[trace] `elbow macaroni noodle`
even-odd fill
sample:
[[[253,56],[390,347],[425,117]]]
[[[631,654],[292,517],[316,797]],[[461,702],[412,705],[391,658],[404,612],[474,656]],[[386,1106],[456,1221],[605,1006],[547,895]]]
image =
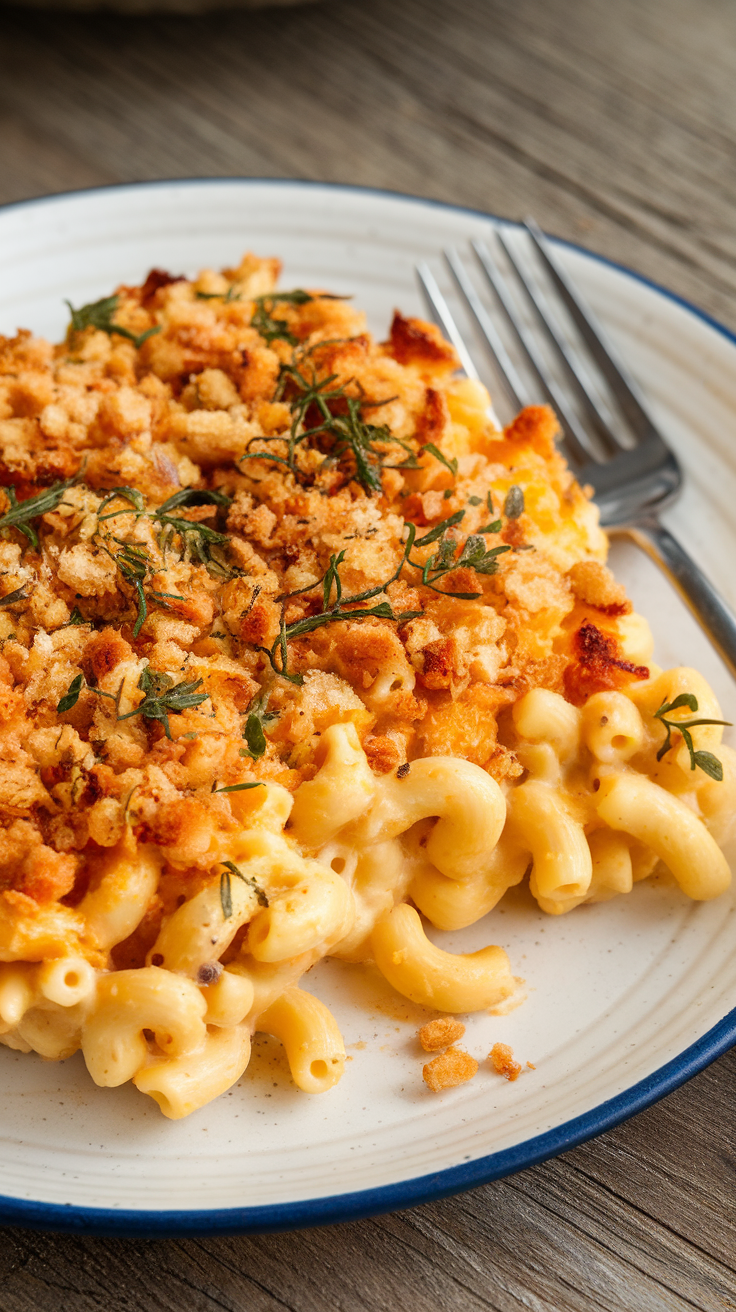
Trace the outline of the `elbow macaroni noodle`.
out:
[[[297,792],[290,818],[290,795],[274,783],[232,800],[244,826],[231,852],[244,878],[232,878],[229,915],[225,916],[217,878],[169,912],[142,968],[108,970],[105,953],[136,928],[159,884],[162,860],[151,846],[136,845],[129,832],[102,860],[79,907],[0,931],[0,1041],[57,1060],[80,1048],[95,1083],[113,1087],[130,1080],[171,1118],[186,1116],[231,1086],[247,1068],[253,1031],[268,1033],[283,1042],[295,1084],[306,1093],[325,1092],[341,1078],[345,1062],[344,1044],[335,1020],[322,1002],[296,985],[304,970],[326,954],[357,962],[372,959],[393,988],[417,1004],[455,1014],[493,1007],[513,994],[516,984],[504,948],[492,945],[465,956],[449,953],[429,940],[419,913],[440,931],[474,924],[530,871],[530,889],[543,911],[559,916],[585,901],[598,902],[626,893],[661,860],[688,896],[702,901],[720,895],[731,881],[727,862],[709,829],[735,810],[736,757],[720,745],[721,726],[695,728],[698,747],[718,748],[726,765],[723,783],[692,775],[688,753],[678,746],[666,766],[655,761],[661,737],[651,713],[663,702],[694,688],[710,719],[720,715],[714,696],[695,670],[670,670],[623,692],[596,692],[579,711],[556,693],[533,689],[513,707],[513,727],[528,776],[504,792],[480,767],[450,756],[415,760],[403,777],[373,775],[353,723],[337,723],[325,731],[321,767]],[[58,938],[73,950],[54,953]]]
[[[246,256],[238,268],[182,280],[153,269],[145,284],[74,312],[65,341],[55,349],[26,333],[0,338],[0,761],[0,1043],[56,1061],[80,1050],[93,1081],[108,1088],[130,1082],[176,1120],[228,1090],[247,1069],[254,1033],[282,1043],[296,1088],[312,1095],[330,1090],[345,1072],[345,1046],[335,1019],[304,981],[321,958],[372,964],[405,999],[448,1014],[497,1008],[518,986],[504,947],[491,943],[469,954],[446,951],[435,935],[476,924],[524,879],[542,911],[556,916],[627,893],[664,863],[685,895],[701,901],[720,896],[731,880],[722,850],[736,817],[736,754],[721,743],[721,723],[685,725],[697,698],[697,718],[721,721],[715,694],[695,669],[652,667],[653,635],[603,564],[607,545],[594,508],[555,449],[555,417],[544,407],[528,407],[502,432],[489,421],[486,389],[455,376],[457,357],[432,327],[396,314],[387,343],[376,343],[346,300],[320,292],[273,293],[277,263]]]

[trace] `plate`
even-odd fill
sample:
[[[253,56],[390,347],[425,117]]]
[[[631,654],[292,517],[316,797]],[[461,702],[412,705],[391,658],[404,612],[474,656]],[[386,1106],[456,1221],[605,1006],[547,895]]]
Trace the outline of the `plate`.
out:
[[[486,920],[456,935],[433,935],[444,947],[465,951],[499,941],[526,982],[527,1001],[503,1017],[470,1017],[464,1046],[480,1058],[499,1040],[535,1066],[512,1084],[491,1073],[486,1062],[473,1082],[436,1097],[424,1088],[415,1033],[423,1015],[360,968],[325,962],[310,975],[310,985],[336,1011],[351,1059],[339,1087],[317,1098],[295,1091],[276,1042],[259,1038],[251,1067],[234,1090],[183,1122],[171,1122],[130,1086],[101,1090],[91,1084],[79,1055],[60,1065],[0,1048],[0,1221],[59,1229],[150,1234],[268,1230],[335,1221],[418,1204],[524,1168],[605,1130],[675,1088],[736,1042],[736,895],[696,905],[665,883],[650,883],[611,903],[552,918],[541,914],[525,893],[511,894]],[[138,283],[152,265],[190,274],[201,267],[234,264],[245,249],[284,258],[283,286],[318,285],[354,295],[376,333],[384,335],[393,309],[422,313],[412,268],[419,258],[435,264],[442,246],[488,235],[497,219],[459,208],[360,188],[238,179],[153,183],[68,194],[7,207],[0,212],[0,332],[12,333],[19,324],[57,340],[66,328],[65,296],[77,306],[108,294],[118,282]],[[736,505],[736,338],[697,310],[626,270],[561,242],[557,251],[627,361],[687,472],[685,492],[666,519],[718,586],[735,604]],[[613,565],[654,627],[659,664],[693,663],[711,680],[726,712],[736,713],[736,686],[684,607],[648,559],[626,543],[613,546]]]

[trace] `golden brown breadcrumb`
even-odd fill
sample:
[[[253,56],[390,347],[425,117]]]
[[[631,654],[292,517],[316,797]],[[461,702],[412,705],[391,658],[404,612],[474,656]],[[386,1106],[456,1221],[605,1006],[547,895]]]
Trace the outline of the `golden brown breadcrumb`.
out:
[[[522,1070],[521,1064],[514,1059],[512,1048],[508,1045],[498,1042],[493,1045],[489,1055],[489,1060],[494,1071],[510,1081],[515,1082]]]
[[[161,918],[213,873],[211,833],[240,827],[250,794],[221,790],[262,778],[292,789],[314,776],[321,735],[335,721],[352,721],[376,773],[400,770],[418,756],[449,754],[467,758],[503,781],[523,773],[503,726],[518,696],[536,686],[566,691],[574,699],[644,674],[620,655],[616,617],[625,605],[603,567],[606,545],[594,508],[555,449],[556,421],[547,407],[529,407],[503,432],[492,421],[484,388],[455,374],[457,358],[434,326],[396,314],[386,343],[374,342],[359,311],[317,289],[272,301],[279,261],[246,255],[238,267],[188,280],[154,269],[141,286],[118,287],[114,324],[74,326],[56,347],[24,330],[0,341],[0,773],[0,914],[57,902],[73,908],[128,825],[138,840],[157,845],[167,865],[158,894],[132,939],[114,950],[117,965],[142,964]],[[46,492],[48,504],[22,528],[15,508]],[[468,1069],[468,1056],[445,1054],[439,1070]]]
[[[418,1030],[418,1037],[422,1048],[426,1051],[437,1051],[457,1042],[465,1034],[465,1026],[458,1020],[452,1017],[441,1017],[427,1023]]]
[[[434,1093],[468,1082],[478,1073],[478,1063],[469,1053],[455,1047],[451,1047],[423,1066],[423,1077],[426,1084]]]

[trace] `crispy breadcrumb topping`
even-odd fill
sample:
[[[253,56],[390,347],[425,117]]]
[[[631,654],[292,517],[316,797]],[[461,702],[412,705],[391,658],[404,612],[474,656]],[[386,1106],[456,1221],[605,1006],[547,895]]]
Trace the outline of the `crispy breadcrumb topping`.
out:
[[[80,900],[102,857],[130,827],[138,840],[158,845],[167,864],[160,888],[133,938],[114,950],[118,966],[143,963],[162,917],[212,873],[211,834],[239,827],[250,793],[231,791],[248,782],[273,779],[292,790],[314,776],[321,734],[336,721],[353,721],[375,772],[403,771],[415,757],[450,754],[475,762],[502,782],[523,772],[503,733],[504,717],[521,694],[539,685],[576,699],[643,674],[619,652],[616,618],[628,605],[603,566],[606,545],[595,510],[555,449],[556,419],[547,407],[529,407],[501,432],[489,416],[487,393],[478,383],[456,377],[457,357],[433,326],[395,314],[386,342],[374,341],[359,310],[319,289],[275,292],[279,261],[247,255],[237,267],[188,279],[153,270],[141,287],[122,286],[103,301],[74,311],[66,339],[56,347],[24,330],[0,343],[0,886],[7,911],[61,900],[71,908]],[[452,1049],[425,1070],[467,1069],[472,1059]]]

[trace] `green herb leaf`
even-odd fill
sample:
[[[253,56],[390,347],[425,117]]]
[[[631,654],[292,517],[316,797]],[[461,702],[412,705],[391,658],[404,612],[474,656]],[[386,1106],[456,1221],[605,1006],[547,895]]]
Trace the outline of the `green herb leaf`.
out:
[[[508,519],[516,519],[524,512],[525,506],[524,494],[522,489],[519,485],[514,485],[508,490],[504,504],[504,513]]]
[[[85,619],[78,607],[75,606],[72,611],[70,618],[66,626],[81,626],[92,622]]]
[[[654,714],[654,718],[659,719],[666,731],[666,737],[656,756],[657,761],[662,760],[672,746],[671,737],[673,730],[680,732],[690,755],[691,767],[693,771],[699,766],[710,777],[719,782],[723,780],[723,768],[721,762],[712,753],[700,750],[695,751],[690,729],[702,725],[719,725],[730,728],[730,722],[708,718],[684,721],[676,720],[672,721],[665,718],[671,711],[685,707],[696,713],[698,709],[698,701],[694,694],[682,693],[670,703],[663,702]]]
[[[134,710],[118,717],[121,721],[139,715],[159,721],[163,724],[167,739],[171,740],[169,713],[179,714],[185,710],[199,705],[208,699],[209,694],[196,691],[203,686],[203,680],[183,681],[174,685],[172,677],[166,674],[153,671],[147,666],[142,672],[137,686],[145,694],[143,702]]]
[[[447,468],[454,477],[457,475],[458,461],[456,457],[449,459],[445,456],[437,446],[432,443],[427,443],[423,446],[422,451],[426,451],[430,453]]]
[[[719,759],[709,752],[700,750],[694,752],[692,758],[694,765],[699,767],[708,775],[716,781],[722,782],[724,777],[723,766]]]
[[[12,604],[24,601],[28,599],[28,595],[24,590],[24,585],[7,594],[0,598],[0,608],[12,605]]]
[[[419,547],[429,545],[441,538],[448,529],[460,523],[465,516],[465,511],[461,510],[441,522],[432,530],[421,538],[415,539],[414,546]]]
[[[117,498],[123,498],[131,504],[137,514],[142,515],[145,510],[145,504],[143,496],[139,490],[126,486],[112,488],[98,508],[98,518],[103,520],[113,518],[117,515],[132,512],[120,510],[106,515],[100,513]]]
[[[229,919],[232,914],[232,899],[230,878],[231,874],[250,887],[254,891],[259,905],[266,908],[270,905],[267,895],[254,878],[245,876],[239,868],[231,861],[222,861],[226,869],[222,874],[220,881],[220,895],[224,919]]]
[[[0,516],[0,530],[15,527],[26,536],[36,549],[40,545],[36,531],[31,526],[31,521],[56,509],[62,499],[64,492],[74,484],[79,476],[63,482],[57,482],[50,487],[19,503],[16,497],[15,488],[12,484],[3,489],[10,500],[10,509]]]
[[[160,325],[153,326],[139,336],[114,322],[113,317],[119,307],[119,295],[114,295],[75,309],[68,300],[64,301],[70,309],[71,321],[70,329],[74,333],[81,332],[90,327],[103,331],[110,335],[116,334],[132,341],[137,349],[149,338],[162,331]]]
[[[201,300],[222,299],[224,304],[227,304],[242,299],[242,294],[235,291],[234,285],[231,285],[225,293],[208,293],[197,290],[194,297]]]
[[[259,781],[257,782],[245,782],[240,784],[220,787],[213,789],[213,793],[231,793],[253,789],[265,785]]]
[[[291,333],[286,320],[276,318],[273,313],[275,305],[280,304],[304,305],[314,299],[310,294],[300,289],[291,292],[270,293],[254,298],[255,310],[251,320],[251,325],[269,345],[276,340],[283,340],[293,346],[298,345],[298,338]]]
[[[59,701],[56,708],[58,713],[62,714],[70,710],[77,704],[84,682],[84,675],[79,673],[72,681],[66,693]]]
[[[220,874],[220,889],[219,887],[221,906],[224,920],[229,919],[232,915],[232,898],[230,872],[226,870]]]
[[[698,701],[695,695],[684,693],[678,696],[671,703],[663,703],[654,714],[654,718],[661,718],[674,710],[687,706],[691,712],[696,713],[699,707]]]
[[[241,754],[250,756],[254,760],[258,759],[265,754],[267,743],[265,733],[266,726],[278,718],[277,714],[267,712],[268,692],[259,699],[255,699],[250,705],[243,736],[247,746]]]
[[[166,515],[179,506],[198,506],[210,504],[220,507],[228,507],[231,503],[231,498],[218,490],[190,488],[182,489],[170,497],[158,508],[157,515]]]

